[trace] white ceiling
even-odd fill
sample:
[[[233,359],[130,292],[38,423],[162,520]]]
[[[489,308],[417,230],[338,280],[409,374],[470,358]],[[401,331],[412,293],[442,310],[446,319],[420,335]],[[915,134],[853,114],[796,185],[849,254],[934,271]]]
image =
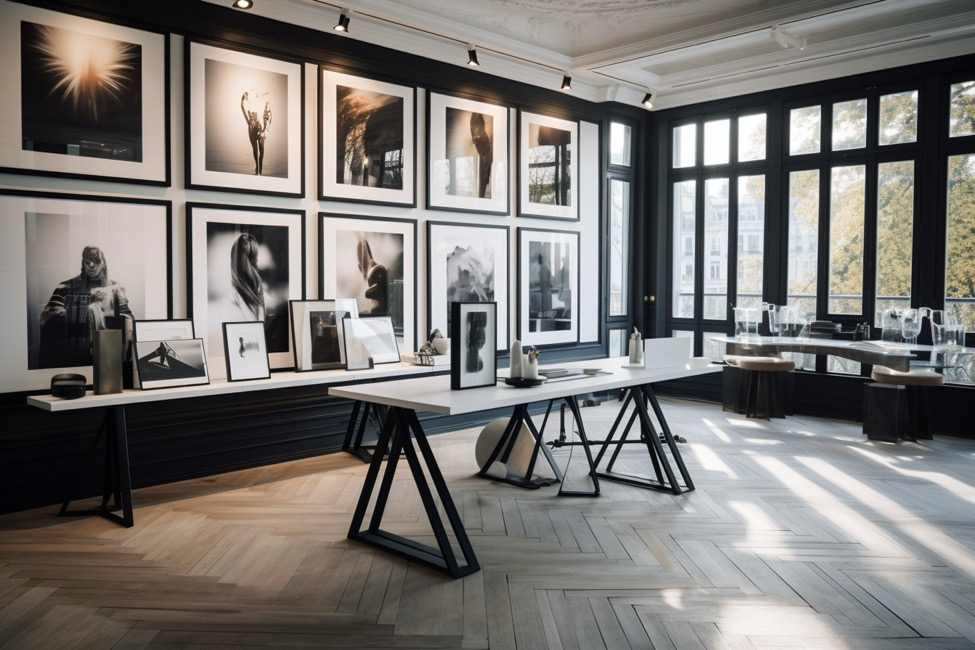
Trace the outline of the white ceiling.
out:
[[[345,4],[315,0],[255,0],[254,14],[330,32],[342,8],[352,9],[349,37],[437,60],[466,66],[468,42],[476,45],[482,72],[546,88],[559,89],[564,70],[572,76],[572,94],[591,101],[617,101],[637,105],[649,89],[654,94],[655,110],[975,52],[975,0],[350,0]],[[232,0],[206,0],[227,7]]]

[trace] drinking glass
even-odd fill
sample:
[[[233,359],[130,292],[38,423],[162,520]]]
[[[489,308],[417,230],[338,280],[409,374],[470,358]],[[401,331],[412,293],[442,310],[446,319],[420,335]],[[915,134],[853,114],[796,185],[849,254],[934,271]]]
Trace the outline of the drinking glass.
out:
[[[922,313],[917,309],[911,309],[902,310],[901,317],[901,333],[905,342],[911,345],[916,345],[918,336],[921,330],[922,322]]]
[[[901,329],[901,309],[890,308],[885,310],[882,315],[882,336],[881,334],[882,341],[889,342],[899,342],[902,336]]]

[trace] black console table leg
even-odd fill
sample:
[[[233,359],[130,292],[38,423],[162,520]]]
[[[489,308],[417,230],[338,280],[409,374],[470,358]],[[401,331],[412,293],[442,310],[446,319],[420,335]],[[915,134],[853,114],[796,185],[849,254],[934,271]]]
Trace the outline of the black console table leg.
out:
[[[105,418],[84,458],[72,483],[69,493],[58,512],[58,516],[100,516],[123,527],[131,527],[135,524],[132,502],[132,490],[125,410],[123,406],[107,407]],[[104,464],[103,487],[101,505],[97,508],[91,509],[69,510],[69,505],[74,499],[81,477],[94,449],[104,436],[106,446]],[[120,509],[122,514],[116,514]]]

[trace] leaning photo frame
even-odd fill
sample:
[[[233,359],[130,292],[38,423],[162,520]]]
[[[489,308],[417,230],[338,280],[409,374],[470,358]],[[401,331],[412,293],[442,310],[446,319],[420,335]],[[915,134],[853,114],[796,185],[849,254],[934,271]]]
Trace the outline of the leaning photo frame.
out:
[[[519,166],[519,216],[536,217],[579,221],[578,192],[578,171],[579,165],[578,122],[521,111],[519,115],[519,135],[518,144]]]
[[[202,339],[176,339],[157,341],[135,341],[135,354],[140,383],[143,390],[195,385],[208,384],[207,360]]]
[[[498,327],[497,346],[499,351],[508,350],[510,289],[509,275],[509,230],[508,226],[453,223],[427,221],[427,305],[428,311],[427,330],[440,329],[444,332],[450,332],[450,302],[495,302],[497,306]]]
[[[186,41],[186,186],[191,189],[209,189],[299,197],[304,195],[304,65],[298,63],[193,41]]]
[[[344,328],[349,312],[339,309],[335,300],[292,300],[290,304],[290,309],[292,326],[295,370],[300,371],[339,369],[345,368],[346,362],[344,339]]]
[[[416,88],[330,70],[323,66],[320,70],[319,123],[319,169],[320,199],[415,207],[416,149],[415,120]],[[385,134],[378,138],[366,138],[372,129]]]
[[[579,245],[580,237],[578,232],[543,230],[519,227],[518,232],[518,332],[520,341],[525,345],[540,345],[574,343],[579,340],[579,312],[578,305],[579,283]]]
[[[319,279],[320,295],[342,299],[356,299],[358,316],[388,316],[393,320],[399,350],[416,350],[416,221],[377,217],[357,217],[320,213],[319,228]]]
[[[509,215],[509,110],[507,106],[437,93],[429,92],[427,96],[427,189],[427,208],[432,209],[502,215]]]
[[[163,186],[170,186],[169,38],[163,33],[150,32],[17,3],[0,0],[0,47],[5,55],[0,58],[0,75],[6,96],[0,130],[0,171]],[[74,73],[83,68],[85,79],[101,79],[101,83],[81,83]]]
[[[224,337],[224,348],[228,381],[237,381],[270,378],[270,371],[264,325],[263,321],[250,321],[246,322],[223,323]]]
[[[352,358],[356,368],[349,369],[362,369],[370,367],[376,364],[393,363],[399,363],[401,359],[393,324],[389,317],[346,318],[345,327],[346,359]]]
[[[133,341],[185,339],[195,339],[195,333],[192,319],[153,319],[151,320],[136,320],[133,324]],[[133,382],[133,388],[139,388],[138,359],[133,353],[131,357]]]
[[[0,323],[6,342],[0,349],[0,392],[49,389],[51,377],[66,372],[82,374],[92,382],[91,330],[109,326],[109,317],[121,316],[131,333],[131,322],[142,319],[165,319],[172,315],[171,264],[171,205],[168,201],[115,199],[106,197],[0,190],[0,209],[4,222],[4,235],[0,240],[0,257],[6,270],[0,273],[0,290],[6,301],[6,308],[0,312]],[[68,309],[72,304],[86,307]]]
[[[497,304],[492,302],[452,302],[451,307],[451,356],[450,373],[452,390],[458,390],[495,385],[497,380],[496,348],[497,328]]]

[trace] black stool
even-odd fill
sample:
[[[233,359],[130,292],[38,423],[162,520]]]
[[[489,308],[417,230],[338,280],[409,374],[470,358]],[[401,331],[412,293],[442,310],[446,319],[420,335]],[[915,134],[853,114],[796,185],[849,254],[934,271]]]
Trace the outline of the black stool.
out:
[[[897,371],[883,366],[875,366],[871,374],[874,383],[865,385],[863,431],[869,440],[895,442],[899,439],[914,441],[918,439],[931,439],[926,387],[944,385],[944,376],[930,370]]]

